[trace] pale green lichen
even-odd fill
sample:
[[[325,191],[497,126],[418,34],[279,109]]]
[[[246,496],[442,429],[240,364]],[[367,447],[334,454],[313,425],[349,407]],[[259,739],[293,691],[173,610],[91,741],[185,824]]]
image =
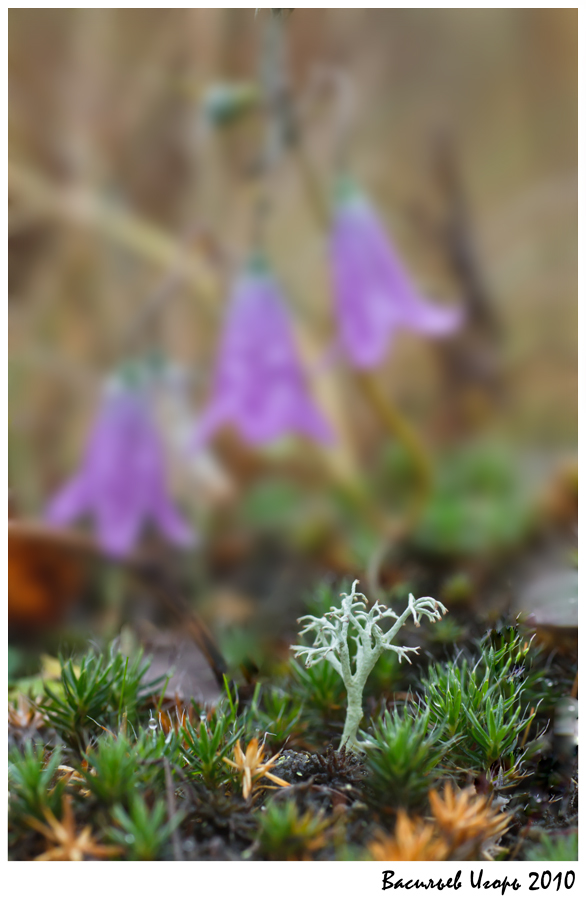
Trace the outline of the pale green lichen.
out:
[[[346,687],[348,702],[346,719],[340,747],[359,748],[357,734],[362,715],[362,695],[367,678],[384,650],[394,650],[400,658],[409,660],[408,653],[417,653],[418,648],[399,646],[391,642],[408,617],[412,616],[417,627],[420,623],[421,616],[425,615],[432,621],[438,621],[448,611],[442,603],[430,597],[414,598],[413,594],[409,595],[408,606],[401,616],[377,601],[368,609],[365,595],[356,591],[357,579],[353,584],[350,594],[342,594],[341,607],[333,607],[321,618],[309,615],[301,617],[298,622],[307,622],[300,635],[315,631],[314,647],[295,645],[291,647],[297,657],[305,655],[305,666],[309,668],[325,658],[340,675]],[[389,630],[384,632],[377,622],[385,618],[392,618],[396,620]],[[349,640],[354,640],[356,647],[355,653],[350,650]]]

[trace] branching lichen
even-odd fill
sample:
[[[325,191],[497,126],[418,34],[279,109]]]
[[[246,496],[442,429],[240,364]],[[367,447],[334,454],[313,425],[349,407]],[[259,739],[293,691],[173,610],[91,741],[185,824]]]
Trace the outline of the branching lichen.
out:
[[[417,627],[423,614],[433,621],[438,621],[448,611],[443,604],[430,597],[415,598],[410,594],[407,608],[401,616],[377,601],[367,611],[367,599],[365,595],[356,591],[358,580],[353,583],[350,594],[342,594],[341,608],[333,607],[321,618],[309,615],[301,617],[298,622],[307,621],[300,635],[315,631],[314,647],[294,645],[295,656],[305,656],[305,666],[309,668],[324,659],[342,676],[347,692],[348,702],[346,719],[340,747],[354,748],[360,746],[356,736],[362,716],[362,695],[367,678],[384,650],[394,650],[400,659],[409,659],[408,654],[420,649],[401,646],[392,643],[394,637],[411,614]],[[396,621],[388,631],[384,632],[378,623],[385,618],[391,618]],[[352,652],[349,640],[355,641],[356,651]]]

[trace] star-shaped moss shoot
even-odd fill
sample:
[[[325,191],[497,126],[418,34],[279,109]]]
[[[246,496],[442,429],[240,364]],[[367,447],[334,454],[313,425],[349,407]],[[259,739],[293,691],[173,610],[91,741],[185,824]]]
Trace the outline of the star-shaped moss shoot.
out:
[[[374,860],[381,861],[446,861],[449,857],[449,846],[442,838],[437,835],[432,824],[426,823],[420,817],[411,818],[405,810],[399,809],[393,837],[379,832],[376,839],[368,845],[368,849]]]
[[[444,840],[450,845],[452,858],[473,859],[483,858],[491,846],[494,848],[509,826],[512,817],[501,811],[489,795],[477,795],[474,788],[470,786],[462,790],[454,790],[451,784],[447,783],[444,788],[443,798],[436,790],[429,791],[430,806],[437,826],[441,832]]]
[[[27,817],[28,824],[47,839],[47,851],[36,858],[37,861],[81,861],[90,857],[95,859],[120,855],[120,848],[114,845],[105,847],[92,838],[91,828],[88,824],[78,832],[72,807],[70,796],[66,795],[63,801],[64,810],[62,822],[58,821],[51,811],[47,808],[44,812],[46,823],[40,822],[37,818]]]
[[[290,787],[289,783],[268,771],[275,765],[279,753],[264,762],[263,744],[259,747],[258,739],[254,738],[249,743],[244,754],[239,742],[236,743],[234,750],[235,761],[222,757],[225,762],[242,773],[243,785],[243,797],[247,800],[261,778],[265,777],[271,780],[276,784],[283,787]]]
[[[362,696],[366,680],[384,650],[392,650],[398,654],[399,659],[409,659],[408,653],[417,652],[418,648],[399,646],[391,642],[409,616],[413,616],[415,625],[419,626],[422,614],[426,616],[433,622],[439,620],[448,611],[442,603],[430,597],[414,598],[413,593],[409,595],[408,606],[401,616],[377,601],[368,609],[365,595],[356,591],[357,579],[353,584],[350,594],[342,594],[341,608],[333,607],[321,618],[309,615],[301,617],[298,622],[307,622],[300,635],[315,631],[314,647],[296,645],[292,646],[296,656],[304,656],[307,669],[325,658],[341,676],[346,687],[348,702],[346,719],[340,747],[361,748],[357,738],[358,727],[362,718]],[[389,630],[384,632],[378,623],[384,618],[392,618],[396,620]],[[355,645],[355,651],[351,650],[350,641]]]

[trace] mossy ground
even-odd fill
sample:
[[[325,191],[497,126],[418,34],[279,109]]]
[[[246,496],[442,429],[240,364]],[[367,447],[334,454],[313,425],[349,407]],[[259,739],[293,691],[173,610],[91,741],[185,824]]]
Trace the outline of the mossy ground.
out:
[[[11,747],[9,853],[11,859],[34,859],[47,852],[71,853],[46,831],[73,811],[75,836],[89,826],[93,842],[82,857],[119,859],[206,860],[272,859],[360,860],[417,852],[422,859],[545,859],[574,854],[577,819],[577,770],[574,737],[567,725],[577,662],[566,650],[543,649],[529,631],[502,612],[491,625],[467,605],[454,608],[438,629],[433,625],[407,629],[407,642],[421,646],[411,663],[398,663],[392,652],[381,658],[366,685],[362,737],[372,742],[364,754],[337,750],[344,723],[345,693],[340,677],[324,662],[308,670],[284,652],[239,668],[210,705],[170,695],[163,679],[150,684],[145,662],[134,653],[128,662],[116,642],[101,655],[93,648],[55,666],[52,679],[12,681],[9,733]],[[430,791],[443,797],[449,784],[463,803],[487,800],[473,826],[480,837],[471,843],[449,843],[430,807]],[[252,773],[252,793],[243,798],[243,772],[228,765],[238,744],[244,752],[255,738],[262,746],[260,761],[275,757],[269,771],[290,786],[282,786]],[[320,583],[302,606],[315,612],[336,602],[333,583]],[[411,843],[427,825],[435,829],[433,838],[413,851]],[[414,834],[400,836],[398,818],[405,811]],[[491,839],[491,820],[502,813],[507,822]],[[30,701],[21,699],[28,686]]]

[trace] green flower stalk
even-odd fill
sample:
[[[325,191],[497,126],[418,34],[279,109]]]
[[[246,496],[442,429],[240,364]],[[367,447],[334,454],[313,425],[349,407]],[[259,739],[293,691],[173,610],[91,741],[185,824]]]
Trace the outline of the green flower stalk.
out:
[[[357,738],[358,728],[363,715],[362,706],[363,691],[367,678],[384,650],[394,650],[400,659],[409,660],[408,653],[417,653],[418,649],[393,644],[392,640],[408,618],[412,615],[416,626],[420,625],[421,616],[425,615],[432,621],[439,621],[448,611],[442,603],[430,597],[415,598],[410,594],[406,610],[399,616],[391,609],[377,602],[367,611],[367,599],[365,595],[356,591],[358,580],[353,583],[350,594],[342,594],[341,608],[333,607],[321,618],[309,615],[299,618],[299,622],[308,621],[300,635],[315,631],[314,646],[292,645],[296,657],[304,655],[307,669],[324,659],[342,676],[347,693],[348,702],[346,719],[340,747],[361,748]],[[395,618],[393,626],[385,633],[377,622],[385,618]],[[350,639],[357,645],[354,653],[350,648]]]

